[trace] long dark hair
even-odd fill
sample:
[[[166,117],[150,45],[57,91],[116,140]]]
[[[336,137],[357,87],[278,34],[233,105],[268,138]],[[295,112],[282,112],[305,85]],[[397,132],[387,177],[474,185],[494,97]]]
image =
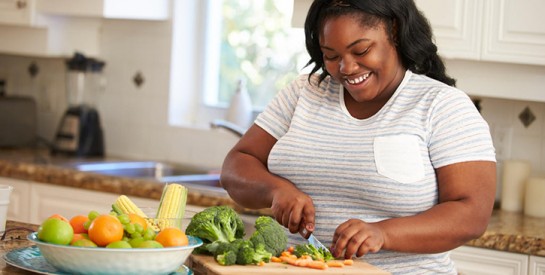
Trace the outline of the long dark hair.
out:
[[[321,69],[320,82],[329,74],[325,69],[323,57],[319,42],[319,37],[326,19],[343,15],[356,16],[362,25],[368,27],[374,27],[380,22],[384,22],[390,40],[397,45],[397,50],[404,67],[418,74],[423,74],[451,86],[455,86],[455,80],[446,74],[444,63],[437,53],[437,46],[433,43],[432,31],[429,23],[422,13],[417,8],[413,0],[314,0],[308,12],[304,26],[306,47],[311,59],[306,66],[313,64],[311,75]]]

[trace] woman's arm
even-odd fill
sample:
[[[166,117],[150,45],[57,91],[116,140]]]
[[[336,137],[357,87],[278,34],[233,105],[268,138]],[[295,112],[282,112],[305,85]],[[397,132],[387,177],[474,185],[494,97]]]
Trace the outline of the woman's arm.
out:
[[[427,253],[437,253],[453,249],[472,239],[479,237],[486,229],[493,208],[496,184],[496,163],[488,161],[473,161],[448,165],[436,170],[438,182],[439,196],[439,204],[426,211],[414,216],[390,219],[374,223],[368,223],[358,220],[351,220],[342,224],[337,228],[333,240],[333,255],[341,255],[342,250],[346,248],[345,256],[350,257],[354,254],[361,256],[368,252],[375,252],[381,249],[406,252]]]
[[[277,140],[261,128],[254,124],[226,156],[223,164],[220,181],[232,199],[242,206],[250,208],[271,208],[273,214],[278,222],[288,228],[293,233],[298,232],[304,219],[308,231],[314,231],[314,207],[310,197],[297,189],[290,181],[274,174],[270,173],[267,167],[267,160],[270,152]]]

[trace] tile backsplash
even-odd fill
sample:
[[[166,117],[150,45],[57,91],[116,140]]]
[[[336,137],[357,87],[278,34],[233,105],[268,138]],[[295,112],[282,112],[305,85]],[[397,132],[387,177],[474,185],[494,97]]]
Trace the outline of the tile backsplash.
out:
[[[97,105],[105,133],[106,153],[111,156],[139,159],[150,159],[208,166],[212,168],[219,168],[227,152],[239,139],[230,133],[222,130],[211,130],[205,127],[179,127],[169,125],[169,78],[172,41],[171,37],[172,27],[171,22],[154,22],[111,20],[105,20],[102,27],[101,40],[101,59],[107,62],[103,72],[106,82],[104,90],[100,92]],[[499,168],[503,159],[524,159],[531,162],[533,174],[538,175],[545,173],[545,103],[502,99],[483,97],[479,97],[482,114],[489,124],[498,153]],[[24,95],[34,97],[38,104],[39,135],[48,141],[52,140],[61,118],[67,106],[66,97],[66,67],[64,58],[54,58],[0,55],[0,81],[4,81],[3,90],[9,95]],[[467,70],[471,63],[452,60],[446,63],[456,70],[453,76],[469,74],[478,75],[479,71]],[[519,117],[528,107],[535,119],[526,127]],[[540,79],[521,88],[528,89],[543,89]],[[462,89],[477,91],[478,87],[468,87],[475,83],[465,81],[470,84]],[[504,70],[516,75],[516,71],[510,71],[508,65],[502,64]],[[485,79],[480,86],[490,86]]]

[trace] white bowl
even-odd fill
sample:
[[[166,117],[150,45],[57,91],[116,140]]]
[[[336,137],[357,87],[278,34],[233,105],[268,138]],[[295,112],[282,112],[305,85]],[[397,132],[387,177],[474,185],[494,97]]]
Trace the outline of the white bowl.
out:
[[[37,245],[41,253],[48,263],[58,269],[71,274],[114,274],[118,275],[125,274],[168,274],[174,272],[182,266],[193,250],[204,243],[198,237],[188,236],[189,242],[187,246],[178,247],[156,248],[139,248],[119,249],[96,247],[82,247],[51,244],[38,240],[36,231],[26,236],[29,240]]]

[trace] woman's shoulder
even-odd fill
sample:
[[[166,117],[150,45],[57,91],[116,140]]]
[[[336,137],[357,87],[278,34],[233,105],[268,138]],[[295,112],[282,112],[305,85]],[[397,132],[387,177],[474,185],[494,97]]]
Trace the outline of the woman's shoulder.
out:
[[[442,97],[447,95],[451,96],[462,97],[469,97],[465,92],[455,87],[451,86],[439,81],[425,75],[413,73],[407,86],[407,88],[413,92],[429,96],[438,97]]]

